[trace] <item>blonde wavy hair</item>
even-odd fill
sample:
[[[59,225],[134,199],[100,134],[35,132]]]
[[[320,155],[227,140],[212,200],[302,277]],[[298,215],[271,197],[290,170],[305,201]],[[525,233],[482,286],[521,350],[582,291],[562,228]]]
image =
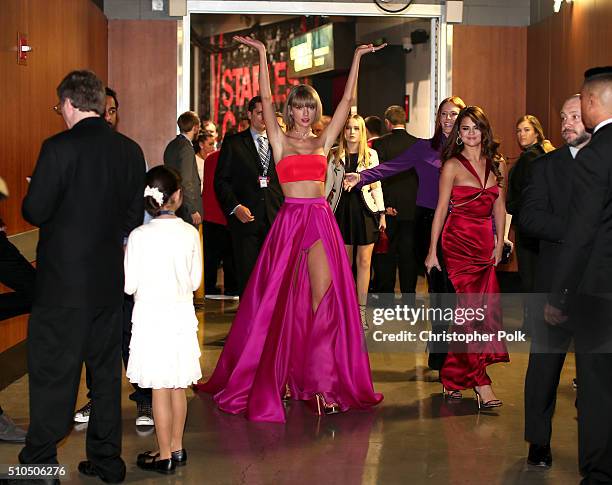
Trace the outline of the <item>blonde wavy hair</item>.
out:
[[[339,145],[332,153],[333,158],[333,162],[337,165],[344,162],[345,156],[349,153],[348,144],[346,137],[346,129],[350,121],[354,120],[357,122],[359,130],[358,159],[358,167],[367,168],[370,166],[370,154],[367,142],[367,137],[365,123],[364,119],[359,114],[355,114],[348,117],[341,134]]]

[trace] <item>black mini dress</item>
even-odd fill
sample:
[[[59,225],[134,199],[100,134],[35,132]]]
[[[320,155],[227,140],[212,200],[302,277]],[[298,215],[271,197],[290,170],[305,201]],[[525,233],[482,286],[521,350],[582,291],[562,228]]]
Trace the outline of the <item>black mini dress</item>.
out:
[[[345,244],[350,245],[366,245],[374,243],[378,240],[379,232],[377,218],[367,207],[363,199],[361,190],[354,190],[350,191],[343,190],[335,212],[336,219]],[[345,167],[345,173],[357,172],[358,154],[350,154],[348,163]]]

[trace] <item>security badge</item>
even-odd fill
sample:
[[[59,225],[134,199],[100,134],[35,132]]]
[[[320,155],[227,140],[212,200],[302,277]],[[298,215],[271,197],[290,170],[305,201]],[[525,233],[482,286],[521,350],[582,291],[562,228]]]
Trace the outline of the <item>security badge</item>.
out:
[[[265,176],[259,176],[258,179],[260,188],[267,188],[269,183],[269,177]]]

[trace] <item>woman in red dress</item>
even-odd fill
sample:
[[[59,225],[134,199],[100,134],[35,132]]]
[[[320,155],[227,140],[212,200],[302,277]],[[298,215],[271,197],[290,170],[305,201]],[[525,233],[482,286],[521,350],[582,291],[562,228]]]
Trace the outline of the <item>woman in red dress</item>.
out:
[[[438,239],[442,235],[442,252],[450,279],[458,295],[458,308],[481,309],[484,318],[454,320],[453,337],[462,338],[461,334],[494,334],[492,341],[466,343],[462,341],[451,341],[447,358],[440,372],[440,377],[445,391],[451,399],[460,399],[462,389],[474,388],[480,407],[499,407],[502,403],[494,394],[486,368],[490,364],[510,361],[504,342],[497,339],[497,332],[502,329],[502,317],[499,302],[499,289],[495,269],[501,259],[504,241],[503,237],[505,225],[505,190],[506,170],[505,163],[497,150],[499,143],[494,140],[489,122],[483,110],[476,106],[468,106],[460,112],[442,154],[442,168],[438,203],[433,220],[429,253],[425,262],[428,273],[432,267],[440,268],[436,253]]]

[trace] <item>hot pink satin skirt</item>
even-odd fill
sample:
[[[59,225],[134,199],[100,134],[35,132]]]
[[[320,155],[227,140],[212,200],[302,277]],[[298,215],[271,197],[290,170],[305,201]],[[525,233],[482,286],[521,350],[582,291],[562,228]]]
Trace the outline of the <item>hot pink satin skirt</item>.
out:
[[[293,399],[310,400],[318,393],[323,393],[326,401],[338,403],[342,411],[371,408],[382,400],[383,396],[374,392],[368,356],[360,320],[355,285],[343,241],[331,209],[324,198],[286,198],[265,241],[244,293],[221,356],[209,381],[198,385],[197,389],[212,393],[220,409],[233,414],[245,412],[248,419],[255,421],[285,422],[285,414],[281,399],[288,384]],[[313,312],[308,266],[308,251],[318,240],[322,242],[331,276],[331,283],[317,309]]]

